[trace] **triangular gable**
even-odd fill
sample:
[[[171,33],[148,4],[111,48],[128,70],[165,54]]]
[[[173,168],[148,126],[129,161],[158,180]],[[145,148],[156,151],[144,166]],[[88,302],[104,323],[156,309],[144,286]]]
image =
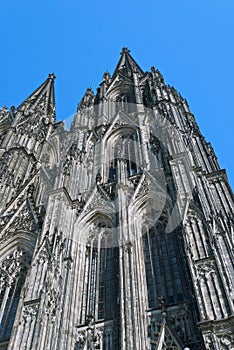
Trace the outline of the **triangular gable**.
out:
[[[159,350],[166,350],[170,349],[177,350],[182,350],[183,348],[170,328],[166,322],[166,321],[164,318],[160,331],[159,336],[157,341],[152,341],[152,343],[156,344],[156,349]]]
[[[29,200],[30,199],[26,198],[16,211],[9,215],[3,213],[1,217],[4,218],[6,217],[7,219],[5,222],[3,219],[3,223],[0,229],[0,233],[2,237],[7,237],[14,234],[15,233],[20,231],[29,232],[33,232],[37,231],[39,223],[36,212],[35,211],[32,204]]]
[[[135,129],[138,129],[138,124],[136,123],[131,119],[124,113],[121,111],[120,111],[113,120],[110,125],[103,138],[103,140],[105,140],[111,135],[113,131],[118,129],[124,126],[124,125],[131,126]]]
[[[109,200],[111,199],[107,197],[106,193],[102,192],[98,187],[95,187],[95,188],[91,194],[85,205],[84,204],[83,213],[91,212],[89,211],[96,209],[101,211],[105,213],[105,212],[110,213],[115,212],[114,204]]]

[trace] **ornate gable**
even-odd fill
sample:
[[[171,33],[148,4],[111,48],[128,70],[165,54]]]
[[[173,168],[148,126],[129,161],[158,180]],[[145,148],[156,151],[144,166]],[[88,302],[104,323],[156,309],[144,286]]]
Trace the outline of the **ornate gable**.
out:
[[[155,349],[156,348],[158,350],[181,350],[183,349],[180,344],[176,337],[168,325],[165,319],[164,318],[158,336],[156,334],[156,336],[155,340],[152,340],[151,343],[152,345],[156,345]]]
[[[6,210],[0,217],[0,234],[2,239],[5,239],[11,236],[20,231],[37,233],[40,226],[40,216],[34,205],[33,197],[32,196],[33,186],[31,185],[28,190],[27,194],[19,198],[13,207]]]

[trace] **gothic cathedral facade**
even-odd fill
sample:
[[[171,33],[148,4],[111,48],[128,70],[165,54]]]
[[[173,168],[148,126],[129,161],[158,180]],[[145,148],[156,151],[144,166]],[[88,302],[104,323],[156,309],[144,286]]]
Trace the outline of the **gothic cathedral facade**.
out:
[[[64,127],[64,123],[55,119],[54,83],[55,76],[51,73],[45,82],[17,108],[1,108],[0,115],[0,350],[76,350],[80,349],[121,350],[234,350],[234,241],[233,196],[225,171],[221,169],[211,145],[202,135],[187,102],[173,87],[166,85],[160,72],[153,67],[149,72],[144,72],[130,54],[128,49],[124,48],[113,75],[106,72],[96,94],[89,87],[78,106],[76,114],[69,130]]]

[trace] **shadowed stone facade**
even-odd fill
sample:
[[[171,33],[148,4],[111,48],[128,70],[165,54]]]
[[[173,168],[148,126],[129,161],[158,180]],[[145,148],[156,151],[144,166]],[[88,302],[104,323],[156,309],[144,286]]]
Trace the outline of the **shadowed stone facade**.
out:
[[[3,107],[0,113],[0,350],[76,350],[80,349],[123,350],[234,350],[234,244],[233,195],[224,170],[220,169],[215,153],[201,133],[187,102],[173,87],[166,85],[160,72],[153,67],[150,72],[144,72],[130,54],[128,49],[124,48],[113,75],[106,72],[96,94],[89,87],[80,102],[69,131],[65,129],[64,123],[55,121],[54,74],[50,74],[47,80],[16,109]]]

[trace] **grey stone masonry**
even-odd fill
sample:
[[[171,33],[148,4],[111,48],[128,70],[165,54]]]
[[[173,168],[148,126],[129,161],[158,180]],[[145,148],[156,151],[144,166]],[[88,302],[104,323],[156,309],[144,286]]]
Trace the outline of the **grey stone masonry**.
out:
[[[160,72],[153,67],[145,73],[133,58],[127,48],[123,48],[120,59],[113,74],[105,72],[96,95],[89,86],[78,106],[69,131],[63,122],[56,121],[54,90],[55,75],[51,73],[44,83],[17,108],[2,107],[0,113],[0,350],[189,350],[234,350],[234,240],[233,194],[228,182],[225,170],[221,169],[211,144],[202,135],[187,102],[174,87],[166,85]]]

